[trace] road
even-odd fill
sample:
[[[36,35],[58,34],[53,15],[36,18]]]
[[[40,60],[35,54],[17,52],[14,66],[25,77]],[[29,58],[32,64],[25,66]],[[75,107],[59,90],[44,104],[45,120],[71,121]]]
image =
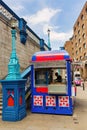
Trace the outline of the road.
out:
[[[42,114],[33,114],[29,111],[27,111],[27,115],[26,118],[21,121],[15,122],[5,122],[0,119],[0,130],[87,130],[87,120],[86,122],[87,116],[87,82],[85,85],[85,89],[84,92],[82,87],[77,87],[77,94],[76,99],[74,112],[73,116],[56,115]]]

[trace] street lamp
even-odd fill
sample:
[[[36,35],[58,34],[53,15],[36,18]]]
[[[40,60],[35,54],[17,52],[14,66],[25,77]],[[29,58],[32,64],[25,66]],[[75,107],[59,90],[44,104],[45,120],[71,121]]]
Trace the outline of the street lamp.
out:
[[[17,22],[16,18],[12,17],[10,21],[11,27],[13,29],[15,29],[17,26]]]
[[[12,30],[11,29],[12,39],[12,50],[9,62],[8,67],[8,74],[6,78],[7,79],[20,79],[20,67],[18,58],[16,54],[16,33],[17,21],[13,16],[10,21],[11,26]]]
[[[51,48],[50,39],[50,29],[47,30],[48,34],[48,47]]]

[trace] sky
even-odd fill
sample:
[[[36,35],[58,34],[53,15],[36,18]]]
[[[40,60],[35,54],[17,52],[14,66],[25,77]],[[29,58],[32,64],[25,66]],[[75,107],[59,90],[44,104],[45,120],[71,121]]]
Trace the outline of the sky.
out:
[[[73,27],[84,5],[86,1],[87,0],[3,0],[19,17],[23,18],[27,21],[27,25],[41,38],[44,39],[44,40],[47,45],[48,41],[48,34],[47,30],[50,29],[50,41],[52,50],[58,49],[63,46],[64,46],[65,42],[71,38],[73,34]]]

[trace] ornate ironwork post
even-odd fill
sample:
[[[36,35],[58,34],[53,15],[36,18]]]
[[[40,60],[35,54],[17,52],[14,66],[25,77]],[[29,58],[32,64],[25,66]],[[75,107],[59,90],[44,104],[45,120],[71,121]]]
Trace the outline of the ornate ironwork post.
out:
[[[26,112],[25,95],[25,84],[26,80],[21,78],[20,71],[20,67],[18,58],[16,54],[16,33],[15,22],[14,20],[16,19],[13,19],[12,26],[12,31],[11,29],[12,37],[12,50],[8,66],[8,74],[5,80],[1,80],[2,85],[3,87],[2,86],[3,98],[3,104],[2,119],[5,121],[17,121],[22,119],[26,116]]]
[[[12,50],[9,62],[8,67],[8,74],[6,78],[7,79],[20,79],[21,78],[20,73],[20,67],[18,58],[16,54],[16,30],[14,29],[11,30],[12,38]]]

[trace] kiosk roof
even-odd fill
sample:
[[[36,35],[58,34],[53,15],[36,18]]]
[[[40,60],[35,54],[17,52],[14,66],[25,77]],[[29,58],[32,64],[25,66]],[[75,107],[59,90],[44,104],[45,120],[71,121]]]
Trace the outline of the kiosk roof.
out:
[[[68,51],[62,50],[54,50],[50,51],[44,51],[36,52],[32,57],[32,62],[44,62],[51,61],[64,60],[70,60],[70,57],[68,53],[66,52]]]

